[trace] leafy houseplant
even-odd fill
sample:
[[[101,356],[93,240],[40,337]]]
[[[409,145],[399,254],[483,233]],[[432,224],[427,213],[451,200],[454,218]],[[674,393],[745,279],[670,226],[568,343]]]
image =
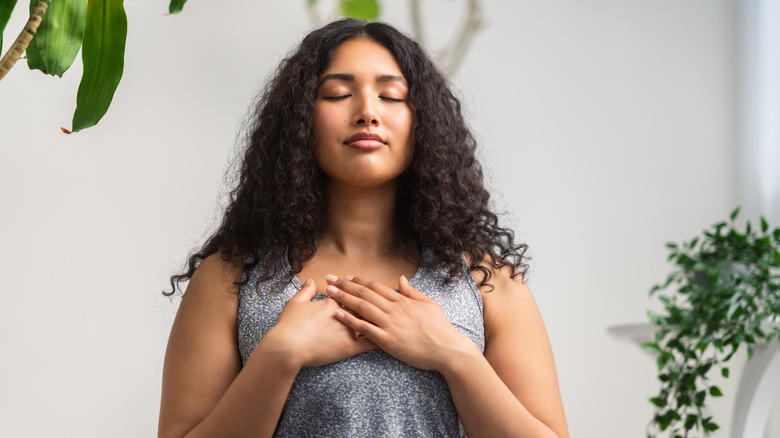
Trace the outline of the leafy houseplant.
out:
[[[648,438],[666,430],[673,437],[688,437],[695,433],[707,436],[720,427],[704,410],[707,396],[721,397],[721,390],[709,382],[710,372],[718,372],[727,379],[730,371],[725,365],[742,345],[746,345],[748,359],[752,359],[754,343],[780,339],[780,234],[780,227],[770,232],[767,222],[761,217],[760,231],[753,229],[748,221],[742,233],[734,223],[739,212],[739,207],[730,215],[730,221],[717,223],[702,235],[682,244],[669,243],[669,260],[675,268],[663,284],[653,287],[650,294],[658,297],[664,308],[663,312],[656,314],[648,312],[651,323],[657,327],[654,341],[642,345],[657,356],[658,375],[662,390],[649,401],[655,406],[655,415],[648,428]],[[676,290],[664,294],[656,293],[671,287]]]

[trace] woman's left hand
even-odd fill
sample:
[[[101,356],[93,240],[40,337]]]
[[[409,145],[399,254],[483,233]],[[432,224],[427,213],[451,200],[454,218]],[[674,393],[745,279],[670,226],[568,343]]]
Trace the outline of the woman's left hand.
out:
[[[457,354],[480,352],[470,339],[454,328],[439,305],[409,284],[404,276],[399,279],[400,293],[393,289],[376,281],[348,277],[340,279],[329,275],[327,292],[330,296],[359,317],[342,311],[337,312],[336,317],[347,326],[367,338],[387,353],[410,365],[421,369],[442,371]]]

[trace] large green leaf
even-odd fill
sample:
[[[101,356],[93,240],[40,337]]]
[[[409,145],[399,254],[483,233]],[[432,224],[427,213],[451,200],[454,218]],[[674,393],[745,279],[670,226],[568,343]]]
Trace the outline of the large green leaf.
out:
[[[45,73],[46,69],[44,61],[39,52],[37,45],[37,31],[36,34],[30,42],[26,50],[26,57],[29,70],[39,70]],[[31,14],[37,1],[38,0],[31,0],[30,2],[29,9]],[[46,16],[44,13],[44,20]]]
[[[77,105],[73,118],[73,132],[95,125],[105,114],[109,107],[116,89],[122,77],[127,29],[127,20],[122,0],[90,0],[87,9],[86,25],[82,50],[83,72],[77,95]]]
[[[183,8],[187,0],[171,0],[169,6],[169,13],[172,14],[178,14]]]
[[[61,75],[70,67],[78,52],[82,42],[86,21],[87,0],[54,0],[50,5],[36,34],[37,46],[46,67],[47,73],[53,75]]]
[[[342,0],[340,4],[341,12],[345,17],[363,20],[375,20],[379,18],[380,12],[380,7],[377,0]]]
[[[3,32],[13,10],[16,4],[16,0],[0,0],[0,54],[2,54],[3,38]]]

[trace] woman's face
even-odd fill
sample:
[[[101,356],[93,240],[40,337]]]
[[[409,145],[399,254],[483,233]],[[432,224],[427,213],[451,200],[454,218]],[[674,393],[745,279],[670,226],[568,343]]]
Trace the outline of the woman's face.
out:
[[[338,46],[330,63],[320,78],[313,114],[313,127],[315,142],[315,153],[318,164],[332,181],[358,187],[373,187],[393,182],[405,169],[410,161],[412,150],[412,111],[408,98],[408,85],[395,59],[389,50],[377,43],[362,37],[347,41]]]

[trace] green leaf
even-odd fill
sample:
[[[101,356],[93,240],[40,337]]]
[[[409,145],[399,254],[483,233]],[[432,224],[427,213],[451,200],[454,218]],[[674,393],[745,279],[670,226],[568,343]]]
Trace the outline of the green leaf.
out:
[[[3,38],[3,32],[13,10],[16,4],[17,0],[0,0],[0,54],[2,54]]]
[[[767,222],[763,216],[760,218],[761,226],[761,230],[762,232],[766,232],[767,231],[769,227]]]
[[[667,404],[666,400],[663,399],[659,397],[654,397],[650,399],[650,402],[657,407],[662,408],[666,406]]]
[[[657,367],[659,371],[663,369],[668,362],[673,358],[672,354],[666,351],[660,351],[660,353],[657,359]]]
[[[705,431],[712,432],[717,430],[721,427],[715,423],[711,421],[711,417],[709,418],[703,419],[703,424]]]
[[[75,132],[97,124],[107,111],[123,73],[124,54],[127,31],[127,20],[122,0],[93,0],[88,3],[86,26],[83,43],[82,61],[84,66],[83,73],[77,96],[77,106],[73,118],[73,131]]]
[[[29,70],[39,70],[46,73],[46,67],[44,61],[39,52],[37,44],[37,39],[35,35],[30,41],[26,50],[26,57]],[[38,0],[31,0],[30,0],[29,10],[31,14],[37,1]]]
[[[169,5],[169,14],[177,14],[182,11],[183,7],[187,0],[171,0],[171,1]]]
[[[729,368],[725,368],[725,367],[721,369],[721,373],[724,378],[728,378],[729,376]]]
[[[749,361],[752,360],[754,353],[753,347],[750,345],[748,345],[747,350],[747,356]]]
[[[641,348],[645,350],[647,352],[651,354],[658,354],[660,350],[656,343],[648,341],[641,344]]]
[[[369,21],[378,19],[380,14],[380,7],[377,0],[341,0],[340,7],[341,13],[346,17],[361,20],[367,20]]]
[[[310,7],[314,6],[317,2],[319,0],[307,0],[306,2],[306,6],[309,7]]]
[[[736,218],[738,215],[740,211],[740,207],[737,207],[735,210],[734,209],[730,215],[730,220],[733,222]]]
[[[709,389],[709,393],[714,397],[721,397],[722,395],[722,393],[719,387],[712,385]]]
[[[698,416],[694,414],[689,414],[686,419],[684,426],[685,430],[689,430],[693,428],[698,422],[699,418]]]
[[[47,73],[53,75],[62,75],[72,64],[81,46],[83,36],[86,23],[86,16],[87,0],[56,0],[51,2],[36,33],[37,47],[46,67]]]

